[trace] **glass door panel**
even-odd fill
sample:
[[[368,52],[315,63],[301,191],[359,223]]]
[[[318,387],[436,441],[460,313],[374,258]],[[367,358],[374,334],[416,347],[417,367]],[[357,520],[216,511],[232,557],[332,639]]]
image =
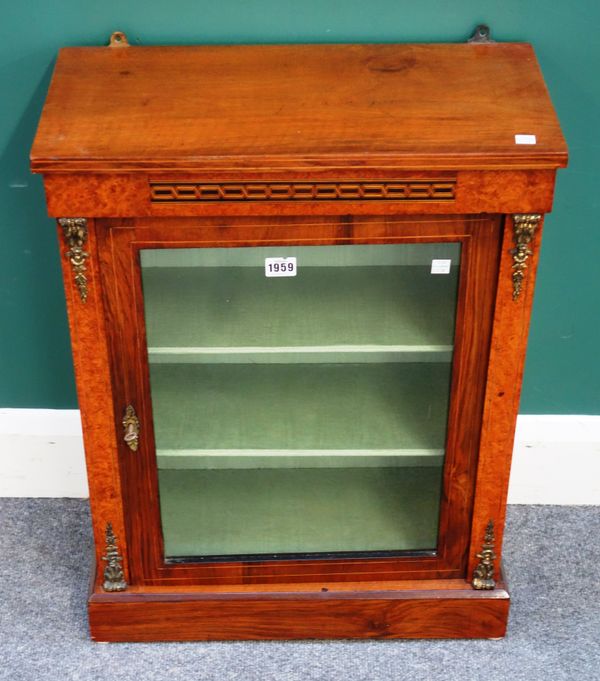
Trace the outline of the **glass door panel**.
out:
[[[450,387],[460,252],[459,243],[184,249],[145,249],[140,252],[165,558],[175,561],[311,555],[429,552],[436,550]]]

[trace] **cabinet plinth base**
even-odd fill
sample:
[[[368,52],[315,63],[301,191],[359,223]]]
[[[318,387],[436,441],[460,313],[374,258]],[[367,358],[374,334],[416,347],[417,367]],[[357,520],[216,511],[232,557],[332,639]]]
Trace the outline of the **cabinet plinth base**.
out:
[[[373,584],[332,586],[327,591],[308,587],[292,591],[251,589],[222,591],[174,590],[156,588],[111,594],[94,591],[89,598],[89,615],[91,635],[95,641],[122,642],[157,641],[303,639],[400,638],[499,638],[505,635],[510,597],[502,581],[496,589],[489,591],[475,591],[465,583],[463,589],[452,579],[452,588],[441,588],[438,580],[434,588],[402,588],[401,583],[395,588],[388,583],[382,588],[374,588]]]

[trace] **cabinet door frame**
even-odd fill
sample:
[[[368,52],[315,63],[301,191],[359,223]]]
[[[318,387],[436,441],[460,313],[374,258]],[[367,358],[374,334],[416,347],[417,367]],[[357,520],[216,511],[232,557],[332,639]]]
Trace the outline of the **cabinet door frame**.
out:
[[[466,577],[482,417],[502,233],[502,217],[498,215],[462,216],[293,217],[100,219],[96,221],[105,310],[108,320],[115,421],[118,434],[126,405],[134,405],[142,426],[139,449],[133,453],[119,437],[119,464],[128,552],[127,559],[131,585],[160,586],[251,584],[457,578]],[[139,250],[151,248],[180,248],[422,243],[431,242],[461,242],[461,264],[458,292],[455,341],[439,529],[438,548],[434,555],[355,558],[316,558],[178,564],[164,563],[144,317]]]

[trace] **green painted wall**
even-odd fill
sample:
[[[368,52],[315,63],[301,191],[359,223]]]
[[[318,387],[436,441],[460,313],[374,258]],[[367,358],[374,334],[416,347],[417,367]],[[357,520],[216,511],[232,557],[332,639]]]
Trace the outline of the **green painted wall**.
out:
[[[538,0],[456,0],[452,3],[440,0],[306,0],[302,3],[279,0],[171,0],[165,3],[154,0],[106,0],[94,3],[71,0],[9,2],[1,0],[0,59],[0,407],[76,407],[76,403],[57,247],[52,221],[46,217],[41,179],[28,172],[28,155],[57,49],[67,45],[103,45],[113,30],[124,30],[133,43],[381,42],[464,41],[476,23],[489,22],[498,41],[526,41],[534,44],[571,150],[570,169],[559,174],[555,210],[547,220],[533,318],[521,411],[525,413],[600,413],[600,291],[598,267],[600,252],[600,133],[600,42],[596,39],[600,22],[600,5],[593,0],[553,3]]]

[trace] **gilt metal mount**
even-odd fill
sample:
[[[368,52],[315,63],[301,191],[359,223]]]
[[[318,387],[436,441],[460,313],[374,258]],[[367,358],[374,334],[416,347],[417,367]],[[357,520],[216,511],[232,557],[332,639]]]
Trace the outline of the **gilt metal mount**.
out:
[[[490,27],[484,24],[481,24],[476,27],[472,36],[468,39],[467,43],[495,43],[496,41],[492,40],[490,36]]]
[[[123,440],[132,451],[137,451],[139,443],[139,439],[140,423],[133,406],[132,405],[128,405],[125,410],[124,417],[123,415],[122,423],[124,430]]]
[[[121,31],[116,31],[111,34],[109,41],[109,47],[129,47],[129,43],[127,37],[125,33]]]
[[[109,521],[106,528],[106,542],[105,555],[101,558],[106,564],[104,571],[103,589],[108,592],[123,591],[128,587],[124,577],[122,566],[123,557],[118,553],[117,541],[113,531],[112,525]]]
[[[495,544],[494,527],[493,520],[490,519],[486,527],[484,541],[481,552],[476,555],[480,560],[473,573],[472,587],[477,590],[491,590],[495,588],[496,584],[494,577],[494,563],[496,556],[493,549]]]
[[[529,256],[533,255],[530,245],[534,237],[536,228],[537,228],[542,218],[541,214],[514,214],[513,219],[515,248],[510,251],[513,257],[512,273],[513,287],[513,300],[517,300],[520,296],[527,266],[527,261]]]
[[[86,276],[86,261],[90,254],[83,249],[88,238],[87,221],[85,218],[59,218],[58,222],[62,229],[64,238],[69,249],[65,254],[70,261],[74,274],[74,280],[79,292],[80,297],[83,302],[87,301],[88,289],[88,284]]]

